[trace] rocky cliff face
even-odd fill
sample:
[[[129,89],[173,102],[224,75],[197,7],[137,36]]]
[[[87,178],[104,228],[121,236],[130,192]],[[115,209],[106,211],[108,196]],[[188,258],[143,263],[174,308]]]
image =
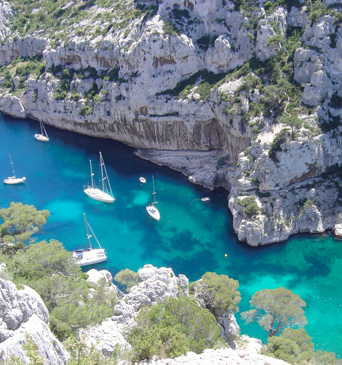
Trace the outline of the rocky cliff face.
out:
[[[7,65],[7,73],[2,71],[0,95],[0,110],[18,117],[30,117],[60,128],[90,135],[115,139],[138,148],[140,156],[174,168],[191,177],[191,181],[210,187],[223,186],[231,191],[229,206],[234,215],[234,227],[240,239],[254,245],[284,240],[291,234],[302,231],[319,232],[340,223],[339,192],[336,187],[326,188],[339,179],[331,174],[336,163],[340,166],[340,127],[342,112],[342,32],[338,1],[328,0],[318,6],[302,0],[295,6],[286,0],[282,7],[275,7],[272,2],[257,1],[242,3],[234,1],[188,1],[166,0],[159,3],[122,1],[115,7],[109,2],[93,3],[61,3],[52,18],[58,23],[51,34],[48,17],[38,31],[34,24],[39,18],[41,4],[30,6],[32,27],[22,25],[8,3],[0,2],[1,29],[0,65]],[[291,137],[279,142],[276,135],[282,122],[285,129],[291,129]],[[245,197],[251,197],[259,207],[252,213],[246,207],[247,202],[240,204]],[[28,57],[34,57],[43,66],[34,72],[29,68]],[[297,210],[313,195],[313,203],[307,213]],[[313,178],[319,179],[328,172],[332,175],[325,178],[324,190],[320,189]],[[302,122],[300,127],[292,125],[294,115]],[[274,147],[277,142],[282,153],[275,157]],[[335,199],[335,205],[323,203],[329,198]],[[304,186],[314,184],[316,194]]]
[[[9,361],[13,358],[17,358],[25,364],[30,362],[27,354],[26,347],[28,342],[32,341],[46,364],[65,364],[70,356],[59,341],[52,334],[48,326],[49,318],[48,310],[40,297],[34,290],[26,286],[19,290],[12,282],[0,279],[0,360],[5,361]]]

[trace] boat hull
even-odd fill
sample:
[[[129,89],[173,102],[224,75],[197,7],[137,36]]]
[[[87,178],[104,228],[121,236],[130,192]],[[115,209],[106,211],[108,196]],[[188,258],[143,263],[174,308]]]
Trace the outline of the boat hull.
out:
[[[49,142],[49,138],[41,134],[35,134],[34,137],[37,141],[45,142]]]
[[[77,260],[78,265],[82,267],[83,266],[93,265],[99,263],[107,261],[107,257],[104,249],[84,249],[82,250],[77,250],[73,252],[73,255]]]
[[[139,177],[139,181],[144,184],[145,182],[146,184],[146,179],[143,177]]]
[[[18,178],[12,177],[8,177],[8,178],[3,180],[3,183],[6,184],[12,185],[24,183],[26,179],[26,177]]]
[[[159,221],[161,217],[160,214],[159,210],[152,204],[152,205],[147,206],[146,209],[147,213],[154,219],[157,221]]]
[[[100,190],[100,189],[89,187],[84,190],[84,193],[94,200],[108,203],[112,203],[116,200],[111,195]]]

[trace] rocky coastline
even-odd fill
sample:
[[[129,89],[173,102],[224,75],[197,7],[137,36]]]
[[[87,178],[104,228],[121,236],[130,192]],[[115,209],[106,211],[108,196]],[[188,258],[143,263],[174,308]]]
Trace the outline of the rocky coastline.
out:
[[[114,9],[83,3],[78,5],[88,16],[75,25],[64,18],[58,32],[66,38],[59,42],[55,35],[43,30],[21,34],[10,26],[15,20],[15,11],[7,1],[0,2],[0,66],[9,67],[19,56],[24,64],[29,57],[39,59],[44,66],[44,73],[18,75],[14,65],[5,76],[0,76],[0,84],[6,85],[10,80],[12,87],[0,87],[0,111],[18,118],[29,117],[55,127],[92,136],[114,139],[136,148],[138,156],[180,171],[193,182],[211,189],[222,187],[230,191],[228,205],[233,215],[233,227],[239,239],[253,246],[283,241],[293,234],[301,232],[319,233],[338,228],[342,223],[342,195],[340,191],[342,92],[342,30],[339,20],[339,2],[325,0],[323,11],[316,17],[304,0],[295,6],[270,8],[262,1],[256,2],[249,11],[231,1],[188,2],[181,4],[174,0],[168,0],[158,3],[127,3],[128,8],[146,11],[123,26],[118,19],[112,23],[103,15],[110,10],[116,17]],[[302,106],[293,109],[301,126],[285,124],[274,111],[255,113],[256,106],[272,96],[267,94],[265,77],[253,66],[249,76],[239,72],[248,62],[262,66],[284,52],[284,39],[289,40],[295,32],[299,32],[289,70],[283,71],[291,74]],[[283,116],[290,116],[291,104],[287,88],[281,101],[276,100],[277,92],[273,92],[272,109],[278,103]]]
[[[78,339],[90,349],[94,348],[101,353],[103,360],[112,358],[114,352],[119,348],[122,355],[131,348],[126,339],[130,330],[135,323],[134,319],[142,307],[156,304],[168,297],[177,298],[182,295],[188,295],[189,281],[185,275],[176,276],[170,268],[157,268],[151,265],[146,265],[138,271],[138,284],[127,294],[123,294],[113,283],[111,274],[107,270],[98,271],[94,269],[87,272],[89,282],[96,284],[102,279],[111,285],[107,289],[117,294],[118,301],[114,308],[114,316],[106,319],[99,325],[79,330]],[[61,343],[54,337],[49,328],[49,314],[40,296],[32,289],[26,286],[19,290],[12,282],[0,278],[0,308],[3,315],[0,319],[0,358],[5,361],[14,356],[19,358],[24,363],[29,363],[25,346],[29,341],[33,341],[46,364],[66,364],[70,356]],[[143,361],[142,364],[204,364],[212,363],[225,364],[246,364],[251,363],[277,365],[288,363],[259,354],[263,346],[262,341],[239,335],[239,327],[233,314],[229,312],[217,317],[217,322],[221,327],[221,335],[227,343],[227,348],[216,350],[205,350],[203,354],[190,353],[175,359],[154,360],[150,362]],[[123,356],[118,362],[123,365],[130,363]],[[5,272],[7,268],[3,265],[0,271]]]

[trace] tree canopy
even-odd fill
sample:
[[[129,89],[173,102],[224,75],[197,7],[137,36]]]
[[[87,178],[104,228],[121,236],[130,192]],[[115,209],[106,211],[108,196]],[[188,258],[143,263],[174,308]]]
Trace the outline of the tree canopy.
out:
[[[307,322],[303,308],[306,307],[306,303],[298,295],[283,287],[275,289],[264,289],[255,293],[250,302],[251,307],[256,308],[245,312],[241,313],[241,317],[248,323],[256,321],[261,327],[267,331],[269,336],[273,336],[282,332],[285,328],[303,326],[307,324]]]
[[[50,326],[54,333],[61,339],[65,339],[73,333],[79,328],[92,324],[100,323],[104,318],[109,317],[113,314],[113,306],[116,301],[116,296],[113,292],[109,290],[109,284],[101,281],[96,285],[86,281],[87,275],[83,273],[70,252],[66,251],[63,247],[61,243],[55,240],[51,240],[50,243],[44,241],[32,244],[17,252],[8,262],[8,269],[12,272],[15,284],[22,284],[30,286],[40,294],[50,313]]]
[[[27,242],[33,234],[38,232],[41,226],[45,225],[50,215],[49,211],[44,209],[44,210],[39,211],[32,205],[25,205],[21,203],[16,203],[12,202],[9,208],[4,208],[0,209],[0,218],[2,218],[4,222],[0,227],[0,237],[3,237],[5,241],[12,242]]]
[[[194,291],[196,296],[203,305],[215,315],[221,315],[229,311],[238,312],[238,305],[241,299],[240,292],[237,290],[239,286],[238,281],[230,278],[226,275],[220,275],[211,272],[207,272],[202,276],[200,280],[191,284],[191,291]]]
[[[291,364],[298,364],[306,361],[310,361],[314,355],[314,346],[311,338],[303,328],[295,329],[290,328],[286,328],[279,336],[280,337],[274,336],[269,338],[267,345],[267,350],[266,355],[280,359],[285,361]]]
[[[283,360],[293,365],[302,364],[309,364],[332,365],[342,364],[342,360],[336,359],[336,354],[319,350],[315,353],[312,339],[303,328],[295,329],[287,328],[278,336],[270,337],[267,344],[267,350],[265,354],[272,357]]]
[[[114,280],[118,283],[123,286],[123,291],[125,292],[129,292],[132,287],[138,284],[138,278],[137,273],[127,268],[125,269],[120,271],[115,275]]]
[[[133,327],[129,336],[128,340],[132,347],[134,361],[139,361],[145,359],[149,359],[155,355],[162,357],[171,357],[171,358],[185,354],[189,351],[200,353],[207,348],[212,348],[220,342],[219,338],[220,328],[216,323],[215,318],[209,311],[198,306],[195,298],[191,297],[181,297],[177,299],[170,297],[163,303],[150,307],[146,307],[141,310],[136,319],[137,326]]]

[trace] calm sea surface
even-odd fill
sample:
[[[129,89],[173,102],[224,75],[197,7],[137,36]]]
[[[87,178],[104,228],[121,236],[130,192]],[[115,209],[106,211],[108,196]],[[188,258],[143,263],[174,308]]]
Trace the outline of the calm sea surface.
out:
[[[0,184],[0,207],[8,207],[11,201],[32,204],[38,209],[47,209],[52,213],[44,229],[44,235],[37,239],[58,239],[69,250],[84,247],[85,239],[84,212],[99,241],[108,252],[108,261],[94,267],[109,270],[114,276],[120,269],[129,268],[135,271],[147,263],[157,266],[171,267],[176,274],[185,274],[191,281],[195,281],[208,271],[227,275],[239,281],[242,298],[239,311],[248,310],[250,297],[258,290],[283,286],[298,294],[308,304],[305,312],[308,320],[307,331],[313,339],[316,349],[334,352],[342,358],[342,243],[328,235],[318,236],[294,236],[288,242],[253,248],[237,241],[232,226],[232,217],[227,207],[227,192],[223,190],[209,191],[188,182],[186,177],[172,170],[152,164],[133,155],[133,149],[113,141],[74,134],[47,126],[50,143],[37,142],[32,136],[39,131],[38,122],[7,117],[0,114],[0,179],[7,177],[12,174],[9,157],[11,153],[18,177],[27,176],[26,184],[14,186]],[[103,155],[116,201],[112,205],[94,201],[84,194],[83,187],[89,180],[89,159],[93,160],[93,168],[98,178],[98,157],[100,149]],[[155,178],[155,185],[161,219],[158,223],[147,215],[145,207],[152,199],[152,173]],[[254,324],[245,325],[236,314],[243,333],[266,341],[266,333]],[[199,200],[208,195],[212,200],[206,204]],[[141,175],[147,179],[147,183],[142,185],[138,179]]]

